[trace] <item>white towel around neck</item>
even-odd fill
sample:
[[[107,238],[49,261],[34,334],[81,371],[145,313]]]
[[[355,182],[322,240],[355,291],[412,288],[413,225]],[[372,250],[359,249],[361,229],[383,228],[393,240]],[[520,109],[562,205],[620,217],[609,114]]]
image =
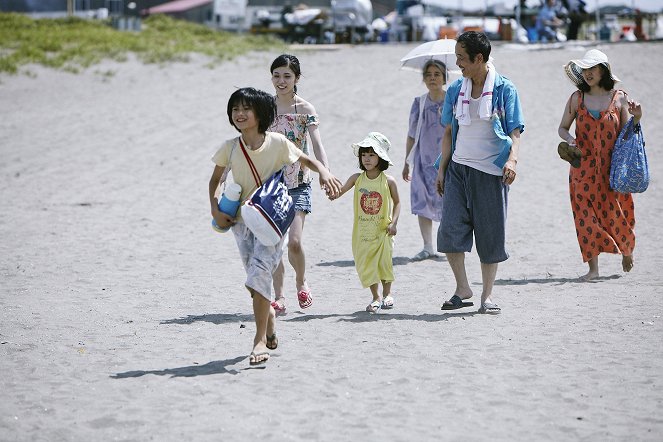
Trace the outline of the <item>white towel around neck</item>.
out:
[[[495,66],[491,63],[487,63],[488,71],[481,96],[478,110],[479,116],[482,120],[486,120],[490,119],[492,111],[492,98],[496,73]],[[469,106],[472,89],[472,80],[464,76],[456,106],[456,117],[459,125],[471,125],[471,117],[469,111]]]

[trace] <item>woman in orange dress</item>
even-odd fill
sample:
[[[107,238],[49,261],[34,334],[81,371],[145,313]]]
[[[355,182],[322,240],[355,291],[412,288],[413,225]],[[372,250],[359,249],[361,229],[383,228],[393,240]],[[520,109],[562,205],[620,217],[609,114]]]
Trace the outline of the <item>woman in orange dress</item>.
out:
[[[585,54],[582,60],[572,60],[564,67],[568,76],[578,89],[568,100],[557,132],[566,141],[559,145],[569,149],[576,145],[582,155],[579,167],[570,167],[569,182],[570,196],[577,236],[583,260],[589,264],[589,272],[580,278],[585,281],[599,278],[598,254],[603,253],[621,254],[623,271],[628,272],[633,268],[633,252],[635,245],[635,218],[632,194],[617,193],[609,187],[611,157],[614,145],[622,127],[632,114],[634,125],[638,125],[643,112],[639,103],[628,99],[624,91],[613,88],[619,80],[611,71],[607,56],[599,50],[591,49]],[[575,120],[575,137],[568,131]]]

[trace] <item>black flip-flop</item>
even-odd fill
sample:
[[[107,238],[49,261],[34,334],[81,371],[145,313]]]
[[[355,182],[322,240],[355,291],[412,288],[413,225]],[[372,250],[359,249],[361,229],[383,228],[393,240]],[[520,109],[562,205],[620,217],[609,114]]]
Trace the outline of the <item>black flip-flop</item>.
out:
[[[266,338],[266,346],[269,350],[273,350],[277,349],[278,345],[278,339],[276,335],[276,333],[272,334],[274,335],[268,336]]]
[[[453,310],[473,306],[473,302],[469,301],[464,301],[457,295],[453,295],[449,300],[444,302],[440,310]]]

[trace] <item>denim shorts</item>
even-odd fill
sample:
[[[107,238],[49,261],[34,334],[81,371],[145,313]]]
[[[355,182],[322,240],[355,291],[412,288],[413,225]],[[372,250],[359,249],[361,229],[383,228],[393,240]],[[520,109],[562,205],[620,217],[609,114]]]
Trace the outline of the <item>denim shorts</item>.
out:
[[[295,188],[289,189],[289,195],[292,197],[295,209],[297,211],[308,213],[311,213],[312,205],[311,201],[311,197],[312,189],[310,183],[304,183]]]
[[[473,235],[481,263],[490,264],[505,261],[509,256],[505,247],[508,198],[508,186],[503,183],[501,176],[491,175],[457,163],[451,160],[445,176],[444,191],[444,206],[437,239],[438,251],[444,253],[453,253],[468,252],[472,251]]]

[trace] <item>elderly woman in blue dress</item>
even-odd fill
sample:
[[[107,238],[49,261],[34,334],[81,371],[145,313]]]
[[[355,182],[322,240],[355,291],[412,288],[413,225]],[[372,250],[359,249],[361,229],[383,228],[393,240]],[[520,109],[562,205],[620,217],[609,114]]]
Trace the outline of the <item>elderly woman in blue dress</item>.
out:
[[[441,112],[445,97],[446,67],[441,61],[431,59],[423,66],[423,82],[428,90],[426,94],[415,98],[410,111],[408,136],[406,142],[406,160],[402,173],[403,179],[411,185],[410,199],[411,205],[411,213],[417,215],[424,248],[412,259],[422,260],[437,256],[433,243],[433,222],[440,222],[442,210],[442,198],[436,190],[437,171],[433,165],[441,152],[441,143],[444,133],[444,127],[441,123]]]

